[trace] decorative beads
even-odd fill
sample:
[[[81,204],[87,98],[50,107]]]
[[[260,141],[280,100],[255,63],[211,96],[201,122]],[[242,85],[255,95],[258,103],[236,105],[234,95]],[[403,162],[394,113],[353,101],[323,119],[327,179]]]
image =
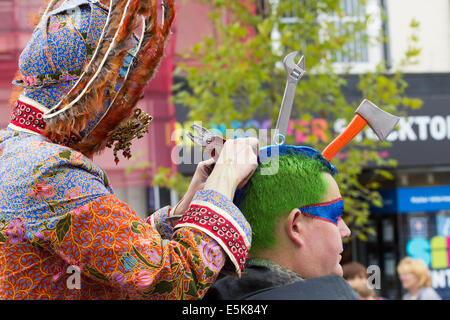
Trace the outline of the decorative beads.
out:
[[[235,263],[237,263],[236,267],[238,267],[242,270],[245,263],[248,252],[248,248],[245,244],[243,237],[233,225],[233,223],[222,216],[210,210],[210,208],[203,206],[191,204],[190,208],[179,222],[176,227],[181,227],[186,224],[190,225],[194,224],[200,229],[205,231],[210,234],[213,234],[215,239],[219,241],[226,252],[230,255],[234,257]]]
[[[19,127],[33,131],[37,133],[41,133],[41,131],[45,129],[46,124],[43,120],[43,112],[31,105],[25,103],[19,100],[16,103],[12,116],[11,123]]]

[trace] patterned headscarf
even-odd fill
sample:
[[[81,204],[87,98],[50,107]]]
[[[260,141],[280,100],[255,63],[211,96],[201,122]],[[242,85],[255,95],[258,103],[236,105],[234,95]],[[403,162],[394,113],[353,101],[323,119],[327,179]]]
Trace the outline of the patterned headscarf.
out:
[[[25,87],[24,95],[50,109],[62,99],[76,83],[80,76],[86,63],[91,57],[100,37],[108,15],[108,11],[98,5],[86,0],[72,0],[66,2],[43,18],[34,31],[30,40],[20,56],[19,67],[22,79],[13,81],[13,84]]]
[[[96,0],[48,0],[48,5],[30,40],[20,56],[19,64],[20,78],[12,82],[25,89],[22,95],[48,109],[43,115],[46,126],[43,134],[55,142],[69,146],[85,154],[92,154],[114,145],[114,153],[117,160],[117,151],[122,150],[125,157],[130,157],[131,139],[142,137],[152,118],[134,107],[142,97],[145,87],[155,73],[163,54],[174,16],[174,6],[171,0],[163,0],[163,22],[160,26],[157,22],[157,0],[109,0],[109,7]],[[139,28],[143,30],[139,38],[132,33]]]

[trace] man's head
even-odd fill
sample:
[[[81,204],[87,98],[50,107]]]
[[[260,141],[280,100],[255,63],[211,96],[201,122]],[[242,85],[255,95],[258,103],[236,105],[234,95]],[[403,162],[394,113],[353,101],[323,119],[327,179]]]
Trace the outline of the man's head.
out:
[[[336,172],[335,168],[315,150],[307,147],[281,146],[274,152],[267,152],[263,149],[261,154],[268,154],[267,159],[277,157],[278,167],[276,174],[268,175],[263,175],[262,170],[270,163],[263,161],[246,186],[244,195],[240,195],[240,200],[238,205],[251,225],[253,232],[251,255],[270,259],[287,267],[306,279],[329,274],[342,275],[342,269],[339,263],[341,258],[340,254],[343,250],[342,238],[350,236],[350,231],[340,217],[343,209],[339,189],[333,176]]]

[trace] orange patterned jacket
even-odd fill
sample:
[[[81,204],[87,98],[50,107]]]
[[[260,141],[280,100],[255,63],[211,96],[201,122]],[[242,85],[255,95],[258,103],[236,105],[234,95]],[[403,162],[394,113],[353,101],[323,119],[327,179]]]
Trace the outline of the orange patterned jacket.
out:
[[[10,128],[0,131],[0,299],[201,299],[222,269],[239,275],[245,263],[251,240],[251,228],[239,210],[225,196],[210,190],[202,190],[197,193],[189,209],[173,229],[168,221],[170,206],[155,212],[146,222],[138,217],[128,205],[117,198],[109,185],[106,174],[90,160],[72,149],[52,143],[39,134]]]

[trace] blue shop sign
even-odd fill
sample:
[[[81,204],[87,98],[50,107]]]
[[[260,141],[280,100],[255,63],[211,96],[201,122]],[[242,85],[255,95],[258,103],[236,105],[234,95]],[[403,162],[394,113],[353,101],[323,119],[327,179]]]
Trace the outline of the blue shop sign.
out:
[[[383,208],[375,207],[371,208],[371,212],[375,214],[382,213],[397,213],[420,212],[433,212],[443,210],[450,210],[450,185],[443,186],[417,187],[404,187],[395,189],[379,191],[383,198]]]

